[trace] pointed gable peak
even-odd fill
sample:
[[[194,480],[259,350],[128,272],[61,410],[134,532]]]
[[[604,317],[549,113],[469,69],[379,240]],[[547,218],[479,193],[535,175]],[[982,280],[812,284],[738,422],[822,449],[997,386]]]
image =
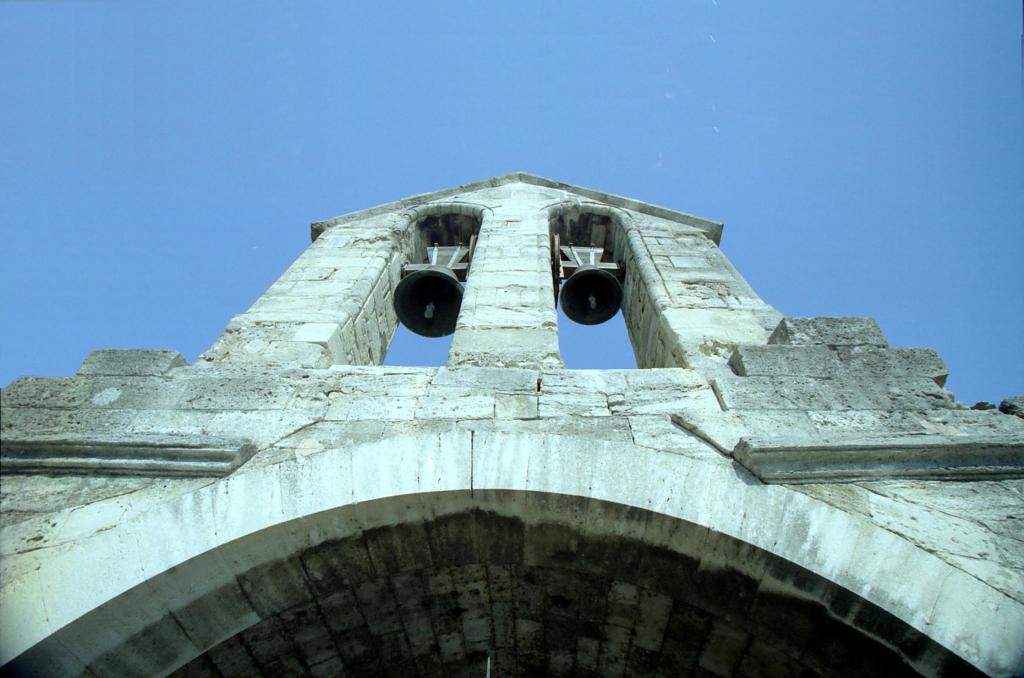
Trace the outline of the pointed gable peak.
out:
[[[415,207],[449,197],[484,189],[519,183],[558,190],[578,196],[583,199],[637,212],[676,222],[699,229],[717,244],[721,239],[723,223],[638,200],[563,182],[527,172],[517,171],[482,180],[412,196],[366,209],[315,222],[311,226],[311,235],[314,240],[326,229],[338,224],[387,212]]]

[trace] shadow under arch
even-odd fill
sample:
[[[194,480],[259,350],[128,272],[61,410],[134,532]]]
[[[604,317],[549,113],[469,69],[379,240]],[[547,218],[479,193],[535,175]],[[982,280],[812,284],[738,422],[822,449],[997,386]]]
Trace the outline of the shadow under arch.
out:
[[[95,675],[482,675],[489,660],[493,675],[832,675],[975,674],[976,669],[923,634],[854,593],[779,556],[693,522],[618,503],[572,495],[510,490],[468,490],[402,495],[345,505],[272,525],[184,561],[78,619],[5,667],[4,675],[67,674],[72,653]]]

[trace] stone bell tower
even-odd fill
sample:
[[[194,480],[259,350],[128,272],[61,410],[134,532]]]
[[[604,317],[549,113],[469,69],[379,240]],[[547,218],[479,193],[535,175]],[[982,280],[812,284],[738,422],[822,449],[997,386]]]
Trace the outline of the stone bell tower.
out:
[[[947,368],[933,350],[890,348],[877,323],[867,318],[786,318],[758,297],[718,248],[722,224],[669,209],[517,172],[312,224],[313,244],[193,365],[169,350],[97,350],[70,377],[23,377],[3,389],[0,458],[0,673],[21,676],[532,676],[1021,675],[1024,665],[1024,420],[1006,413],[968,410],[943,388]],[[622,311],[639,368],[634,370],[566,370],[559,355],[556,302],[577,322],[598,323]],[[454,335],[445,367],[382,367],[399,322],[426,336]]]

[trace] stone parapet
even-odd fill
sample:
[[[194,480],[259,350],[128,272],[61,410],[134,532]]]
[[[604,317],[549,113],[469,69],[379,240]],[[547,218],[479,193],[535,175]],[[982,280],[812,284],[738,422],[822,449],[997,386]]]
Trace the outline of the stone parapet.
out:
[[[1024,427],[1013,418],[968,410],[943,388],[948,371],[940,356],[928,349],[890,349],[877,323],[869,318],[783,318],[766,345],[739,345],[728,360],[734,374],[711,380],[723,410],[717,420],[676,415],[675,423],[702,436],[733,457],[765,482],[830,482],[899,477],[939,479],[1024,478]]]

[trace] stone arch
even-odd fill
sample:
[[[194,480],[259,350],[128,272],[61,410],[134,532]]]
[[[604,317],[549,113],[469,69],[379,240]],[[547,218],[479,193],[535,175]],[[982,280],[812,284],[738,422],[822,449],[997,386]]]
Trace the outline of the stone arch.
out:
[[[436,264],[450,270],[460,282],[464,282],[471,267],[472,252],[480,233],[485,215],[489,210],[483,205],[462,201],[445,201],[429,203],[398,212],[396,223],[398,257],[390,272],[390,295],[387,301],[389,305],[400,303],[396,295],[400,289],[400,281],[415,268],[430,264]],[[391,336],[393,341],[402,321],[396,305],[395,322]],[[413,329],[407,337],[414,337],[417,333]],[[389,342],[388,349],[393,348]]]
[[[625,270],[623,285],[622,312],[638,368],[688,366],[682,356],[682,351],[665,350],[666,344],[671,346],[672,340],[666,339],[661,310],[670,304],[665,285],[632,217],[628,211],[602,204],[576,200],[568,201],[562,200],[545,207],[552,235],[571,227],[565,222],[572,221],[581,222],[586,219],[599,222],[583,226],[583,230],[592,229],[597,232],[597,239],[612,252],[614,259],[623,263]]]
[[[132,514],[70,547],[49,553],[4,588],[4,619],[26,619],[25,627],[4,629],[3,655],[7,671],[21,675],[157,675],[186,666],[200,673],[222,645],[244,637],[249,659],[260,662],[252,645],[272,629],[299,635],[287,641],[302,670],[310,670],[321,642],[322,662],[340,661],[345,628],[328,625],[357,601],[362,612],[358,636],[371,639],[371,657],[396,657],[379,671],[408,667],[409,656],[379,640],[389,633],[403,633],[404,648],[443,646],[433,610],[458,616],[465,660],[448,668],[472,670],[489,654],[496,662],[510,659],[467,629],[486,627],[494,640],[499,613],[477,615],[457,598],[474,588],[469,572],[506,572],[510,585],[526,587],[520,628],[525,659],[520,660],[517,634],[511,659],[523,674],[568,664],[569,672],[586,673],[579,646],[597,640],[596,675],[613,674],[601,656],[626,669],[679,674],[680,667],[755,676],[768,665],[833,674],[916,670],[929,674],[975,671],[1010,675],[1022,665],[1016,632],[1022,628],[1020,605],[886,531],[781,486],[742,492],[751,479],[730,465],[688,469],[668,455],[626,444],[560,436],[469,433],[452,429],[311,454],[236,475]],[[466,590],[398,593],[401,587],[455,569]],[[576,657],[554,656],[535,638],[569,631],[578,644]],[[424,641],[407,628],[418,600],[435,639]],[[581,604],[605,595],[604,620],[583,615]],[[961,600],[993,610],[985,619],[964,617]],[[391,601],[375,605],[374,590],[391,592]],[[536,603],[529,587],[543,587],[543,603]],[[688,646],[683,627],[701,638]],[[42,604],[47,615],[21,615]]]
[[[484,219],[491,210],[485,205],[463,201],[441,201],[416,207],[403,211],[403,249],[411,260],[419,260],[424,254],[423,249],[431,244],[429,235],[422,232],[424,227],[445,236],[453,234],[454,240],[450,243],[445,238],[441,245],[455,244],[460,240],[467,243],[470,235],[479,235]]]

